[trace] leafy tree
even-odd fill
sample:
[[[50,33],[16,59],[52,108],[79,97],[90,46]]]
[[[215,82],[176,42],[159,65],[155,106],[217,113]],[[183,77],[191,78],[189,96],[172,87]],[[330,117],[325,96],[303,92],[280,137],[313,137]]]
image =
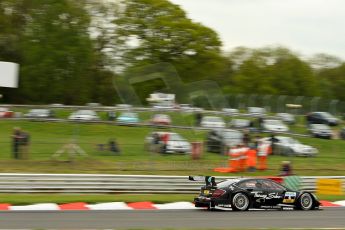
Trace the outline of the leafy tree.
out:
[[[272,47],[257,49],[251,49],[240,47],[230,53],[229,58],[233,64],[234,73],[232,77],[232,84],[230,89],[237,93],[254,94],[275,94],[298,95],[302,95],[311,96],[318,95],[318,84],[314,74],[308,63],[303,61],[295,54],[283,47]]]
[[[56,102],[57,101],[69,104],[87,102],[89,95],[89,88],[91,84],[89,75],[90,69],[93,59],[93,53],[92,44],[87,32],[89,23],[89,18],[81,5],[73,1],[64,0],[62,1],[48,0],[43,2],[38,0],[32,2],[32,7],[29,12],[30,20],[28,20],[23,38],[22,47],[23,57],[21,77],[21,86],[23,90],[23,96],[27,95],[27,99],[34,102]]]
[[[220,49],[221,43],[216,33],[212,30],[198,23],[194,23],[188,18],[183,10],[178,6],[173,4],[166,0],[130,0],[122,2],[123,6],[118,13],[118,17],[114,22],[116,25],[116,39],[113,41],[116,45],[117,49],[116,56],[118,65],[122,65],[126,69],[137,66],[160,63],[164,62],[172,64],[176,68],[182,79],[192,81],[209,78],[213,78],[219,76],[225,67],[225,60],[220,54]]]
[[[81,104],[92,101],[111,104],[119,99],[114,88],[122,89],[128,78],[133,75],[148,79],[145,83],[139,80],[135,87],[142,100],[151,92],[164,87],[164,82],[158,77],[175,76],[176,71],[183,82],[187,83],[208,79],[218,82],[226,93],[233,94],[239,93],[248,94],[283,94],[290,95],[321,96],[345,100],[342,90],[345,86],[344,77],[345,71],[344,62],[336,57],[325,54],[317,54],[306,62],[297,54],[283,47],[268,47],[257,49],[240,47],[225,55],[220,52],[221,43],[217,34],[211,29],[189,19],[181,8],[166,0],[127,0],[109,1],[87,0],[76,1],[70,0],[0,0],[0,60],[18,62],[21,66],[20,89],[1,89],[1,93],[6,94],[6,102],[35,103],[48,103],[59,102],[67,104]],[[187,89],[179,89],[182,95],[187,95]],[[165,89],[169,92],[174,93],[171,89]]]
[[[320,53],[312,56],[308,61],[308,62],[313,69],[317,71],[319,70],[326,69],[335,68],[340,66],[343,62],[341,59],[335,56],[321,53]]]
[[[38,0],[26,1],[3,0],[1,4],[0,19],[5,19],[0,21],[0,47],[4,47],[0,50],[0,58],[5,61],[12,61],[17,62],[21,65],[19,90],[5,90],[11,101],[20,102],[40,103],[61,102],[67,104],[81,104],[93,100],[101,102],[110,103],[114,101],[115,93],[111,84],[113,75],[110,71],[104,69],[102,53],[98,52],[89,34],[90,16],[85,9],[85,1],[57,0],[42,1]]]
[[[276,88],[277,92],[284,95],[294,95],[315,96],[319,95],[319,86],[314,74],[312,70],[308,64],[297,57],[291,57],[284,59],[278,59],[276,63],[272,67],[272,73],[271,73],[274,78],[272,86]]]
[[[324,97],[329,98],[338,99],[344,101],[345,99],[345,95],[344,91],[345,85],[345,62],[338,67],[332,68],[327,68],[323,69],[318,72],[317,76],[323,84],[322,92]]]

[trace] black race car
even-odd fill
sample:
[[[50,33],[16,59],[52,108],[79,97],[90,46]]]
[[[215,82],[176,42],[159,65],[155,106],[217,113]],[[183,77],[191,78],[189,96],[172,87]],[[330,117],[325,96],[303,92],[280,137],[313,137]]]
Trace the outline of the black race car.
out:
[[[210,176],[189,176],[189,180],[196,181],[204,180],[207,184],[201,187],[201,191],[198,197],[194,198],[195,207],[205,207],[211,210],[216,207],[230,208],[235,211],[245,211],[250,208],[259,209],[272,209],[288,207],[301,210],[306,210],[319,209],[320,203],[315,195],[309,192],[303,191],[293,191],[274,181],[269,179],[259,178],[248,178],[230,179],[222,181],[218,183],[215,182],[215,178]]]

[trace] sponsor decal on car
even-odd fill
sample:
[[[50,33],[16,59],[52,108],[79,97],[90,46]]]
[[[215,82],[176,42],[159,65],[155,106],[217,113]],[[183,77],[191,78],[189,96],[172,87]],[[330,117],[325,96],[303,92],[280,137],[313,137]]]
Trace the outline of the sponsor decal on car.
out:
[[[296,192],[286,192],[284,196],[283,203],[294,203],[296,198]]]
[[[262,191],[254,191],[256,192],[252,192],[252,195],[253,193],[255,198],[270,199],[278,199],[283,198],[277,193],[273,193],[265,194],[264,195]]]

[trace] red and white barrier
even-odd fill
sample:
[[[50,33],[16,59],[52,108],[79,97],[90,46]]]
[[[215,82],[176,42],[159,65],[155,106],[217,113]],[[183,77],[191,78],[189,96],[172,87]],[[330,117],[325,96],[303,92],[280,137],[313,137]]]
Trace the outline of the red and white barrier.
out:
[[[118,202],[113,202],[93,204],[89,204],[81,202],[75,203],[59,204],[51,203],[43,203],[28,205],[23,205],[19,206],[8,204],[0,204],[0,211],[66,211],[101,210],[171,210],[192,209],[196,209],[193,203],[189,202],[177,202],[161,204],[155,204],[151,202],[136,202],[132,203]],[[345,207],[345,200],[332,202],[321,200],[322,207]]]

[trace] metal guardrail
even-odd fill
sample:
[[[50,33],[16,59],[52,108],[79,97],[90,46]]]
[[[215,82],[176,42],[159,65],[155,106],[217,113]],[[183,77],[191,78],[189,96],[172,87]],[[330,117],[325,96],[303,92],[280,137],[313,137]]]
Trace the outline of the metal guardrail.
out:
[[[120,175],[98,174],[8,174],[0,174],[0,193],[100,193],[143,193],[160,194],[164,193],[173,194],[196,194],[204,183],[200,182],[194,182],[188,181],[188,176],[165,176],[143,175]],[[345,189],[345,176],[320,176],[316,177],[301,177],[302,181],[302,190],[315,191],[316,187],[316,179],[321,178],[326,178],[341,179],[343,182],[343,186]],[[216,177],[217,181],[239,177],[225,177]]]
[[[342,187],[344,192],[345,190],[345,176],[305,176],[301,177],[302,181],[301,185],[301,189],[304,190],[314,192],[316,191],[316,183],[317,179],[338,179],[342,180]]]

